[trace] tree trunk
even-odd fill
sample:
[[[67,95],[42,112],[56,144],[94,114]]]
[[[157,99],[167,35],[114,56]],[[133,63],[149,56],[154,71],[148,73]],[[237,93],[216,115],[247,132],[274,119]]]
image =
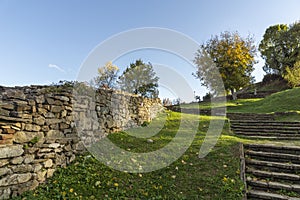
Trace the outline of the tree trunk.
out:
[[[235,93],[235,89],[230,89],[231,91],[232,98],[233,100],[237,100],[237,94]]]

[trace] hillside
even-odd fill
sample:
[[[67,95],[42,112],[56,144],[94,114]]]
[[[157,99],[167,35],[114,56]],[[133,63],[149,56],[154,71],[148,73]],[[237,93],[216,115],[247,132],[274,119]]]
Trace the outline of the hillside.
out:
[[[299,99],[300,95],[300,88],[293,88],[295,89],[290,89],[275,93],[263,99],[257,99],[239,100],[234,103],[236,104],[232,104],[228,106],[228,112],[239,112],[258,113],[262,113],[283,112],[294,112],[292,111],[300,112],[300,103]]]

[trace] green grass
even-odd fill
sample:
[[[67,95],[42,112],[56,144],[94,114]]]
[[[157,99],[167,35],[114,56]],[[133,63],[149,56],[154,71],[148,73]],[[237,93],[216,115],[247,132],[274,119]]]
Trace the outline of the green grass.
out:
[[[30,200],[39,199],[190,199],[223,199],[233,200],[242,198],[243,184],[239,177],[239,166],[238,143],[244,140],[234,137],[229,131],[227,123],[224,129],[223,133],[215,147],[212,150],[205,158],[199,159],[198,155],[200,147],[205,137],[205,133],[208,128],[210,120],[220,120],[220,118],[216,118],[169,112],[167,120],[162,130],[157,134],[152,137],[154,143],[147,143],[146,139],[136,138],[127,134],[126,132],[120,132],[109,135],[110,140],[122,148],[134,152],[149,152],[163,147],[170,142],[175,135],[179,125],[181,118],[186,118],[191,123],[195,122],[200,124],[191,146],[187,150],[179,159],[167,167],[153,172],[138,174],[121,172],[110,168],[100,162],[89,154],[80,156],[71,165],[64,169],[58,169],[52,178],[48,179],[46,184],[39,186],[36,190],[27,192],[14,199],[26,199]]]
[[[228,106],[228,112],[254,113],[264,113],[285,112],[295,112],[300,111],[300,88],[293,88],[295,89],[291,89],[279,92],[271,95],[263,99],[245,100],[239,100],[236,102],[232,102],[237,104],[234,106]]]
[[[239,99],[235,101],[226,101],[227,112],[253,113],[263,113],[286,112],[300,112],[300,88],[295,88],[275,93],[265,98],[243,99]],[[201,102],[202,103],[195,103],[185,104],[179,105],[183,108],[196,109],[198,108],[203,109],[211,109],[212,106],[210,102]],[[218,103],[213,106],[216,107],[220,107],[224,105],[222,103]],[[296,115],[291,114],[291,117],[287,116],[286,119],[293,119]]]

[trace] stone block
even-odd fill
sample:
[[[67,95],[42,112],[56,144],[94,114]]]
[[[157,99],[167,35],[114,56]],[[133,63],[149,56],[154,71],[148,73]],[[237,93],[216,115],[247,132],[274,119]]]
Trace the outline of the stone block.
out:
[[[36,138],[38,140],[42,139],[44,136],[43,132],[31,132],[19,131],[17,132],[16,132],[14,136],[14,140],[16,143],[20,143],[20,144],[29,142],[35,139]]]
[[[9,164],[9,160],[7,159],[1,159],[0,162],[0,167],[1,167],[5,166]]]
[[[52,177],[55,171],[55,169],[48,169],[47,172],[47,178],[48,178]]]
[[[11,185],[13,185],[27,182],[28,181],[31,179],[32,175],[31,173],[25,173],[23,174],[17,174],[9,175],[1,179],[0,180],[0,187]]]
[[[41,126],[45,124],[45,118],[41,116],[38,117],[33,119],[33,122],[36,124]]]
[[[12,173],[11,169],[10,169],[6,167],[2,168],[0,168],[0,177],[1,177],[7,174],[11,174]]]
[[[59,112],[63,111],[63,107],[62,106],[58,106],[54,105],[56,106],[51,106],[51,112],[56,113],[61,113]]]
[[[33,170],[35,173],[41,170],[42,169],[42,165],[40,164],[37,164],[33,165]]]
[[[17,165],[12,167],[13,172],[16,173],[21,173],[32,172],[33,170],[33,169],[32,165],[27,165],[29,164],[25,165],[23,164],[21,165]]]
[[[48,171],[38,171],[37,174],[37,180],[41,182],[44,182],[45,180],[45,176],[47,172]]]
[[[43,163],[45,168],[49,168],[53,166],[53,161],[50,159],[49,159]]]
[[[21,155],[20,157],[16,157],[11,160],[10,163],[16,165],[17,164],[21,164],[23,161],[24,159]]]
[[[11,195],[11,189],[9,188],[3,188],[5,189],[1,189],[0,192],[0,199],[9,199]]]
[[[61,131],[57,130],[51,130],[47,132],[47,138],[63,138],[64,136],[64,135]]]
[[[23,154],[24,150],[23,151],[23,146],[21,145],[11,145],[13,146],[0,147],[0,159],[3,158],[7,158],[19,156]]]
[[[41,130],[41,127],[38,125],[30,124],[26,124],[25,126],[25,130],[28,131],[33,131],[37,132]]]
[[[55,149],[61,146],[59,143],[51,143],[53,144],[49,144],[48,147],[50,148],[54,148]]]
[[[35,156],[33,155],[25,155],[24,158],[24,163],[27,164],[32,163],[34,160]]]

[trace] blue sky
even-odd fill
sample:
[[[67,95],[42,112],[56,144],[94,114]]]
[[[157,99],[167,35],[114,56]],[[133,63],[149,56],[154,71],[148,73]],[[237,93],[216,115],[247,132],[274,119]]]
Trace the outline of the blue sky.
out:
[[[214,35],[226,30],[233,31],[238,30],[243,37],[249,33],[254,35],[257,45],[261,39],[265,29],[271,25],[281,23],[292,23],[300,19],[299,9],[300,1],[296,0],[283,1],[275,0],[253,0],[249,1],[235,0],[220,1],[216,0],[205,1],[199,0],[180,1],[176,0],[153,0],[149,1],[133,0],[84,1],[80,0],[46,0],[42,1],[34,0],[19,1],[13,0],[0,0],[0,64],[1,74],[0,85],[8,86],[38,84],[48,84],[62,80],[75,80],[83,62],[94,48],[109,37],[124,31],[136,28],[149,27],[159,27],[171,29],[182,33],[192,38],[199,43],[204,42]],[[146,61],[164,63],[165,58],[158,59],[154,61],[150,60],[153,56],[146,57],[142,52],[135,54],[128,54],[127,58],[119,59],[120,68],[124,68],[131,62],[141,57]],[[258,82],[263,76],[262,66],[264,62],[260,61],[254,73]],[[187,74],[192,74],[180,65],[174,67],[180,72]],[[193,88],[198,91],[200,86],[196,86],[192,76],[189,76]]]

